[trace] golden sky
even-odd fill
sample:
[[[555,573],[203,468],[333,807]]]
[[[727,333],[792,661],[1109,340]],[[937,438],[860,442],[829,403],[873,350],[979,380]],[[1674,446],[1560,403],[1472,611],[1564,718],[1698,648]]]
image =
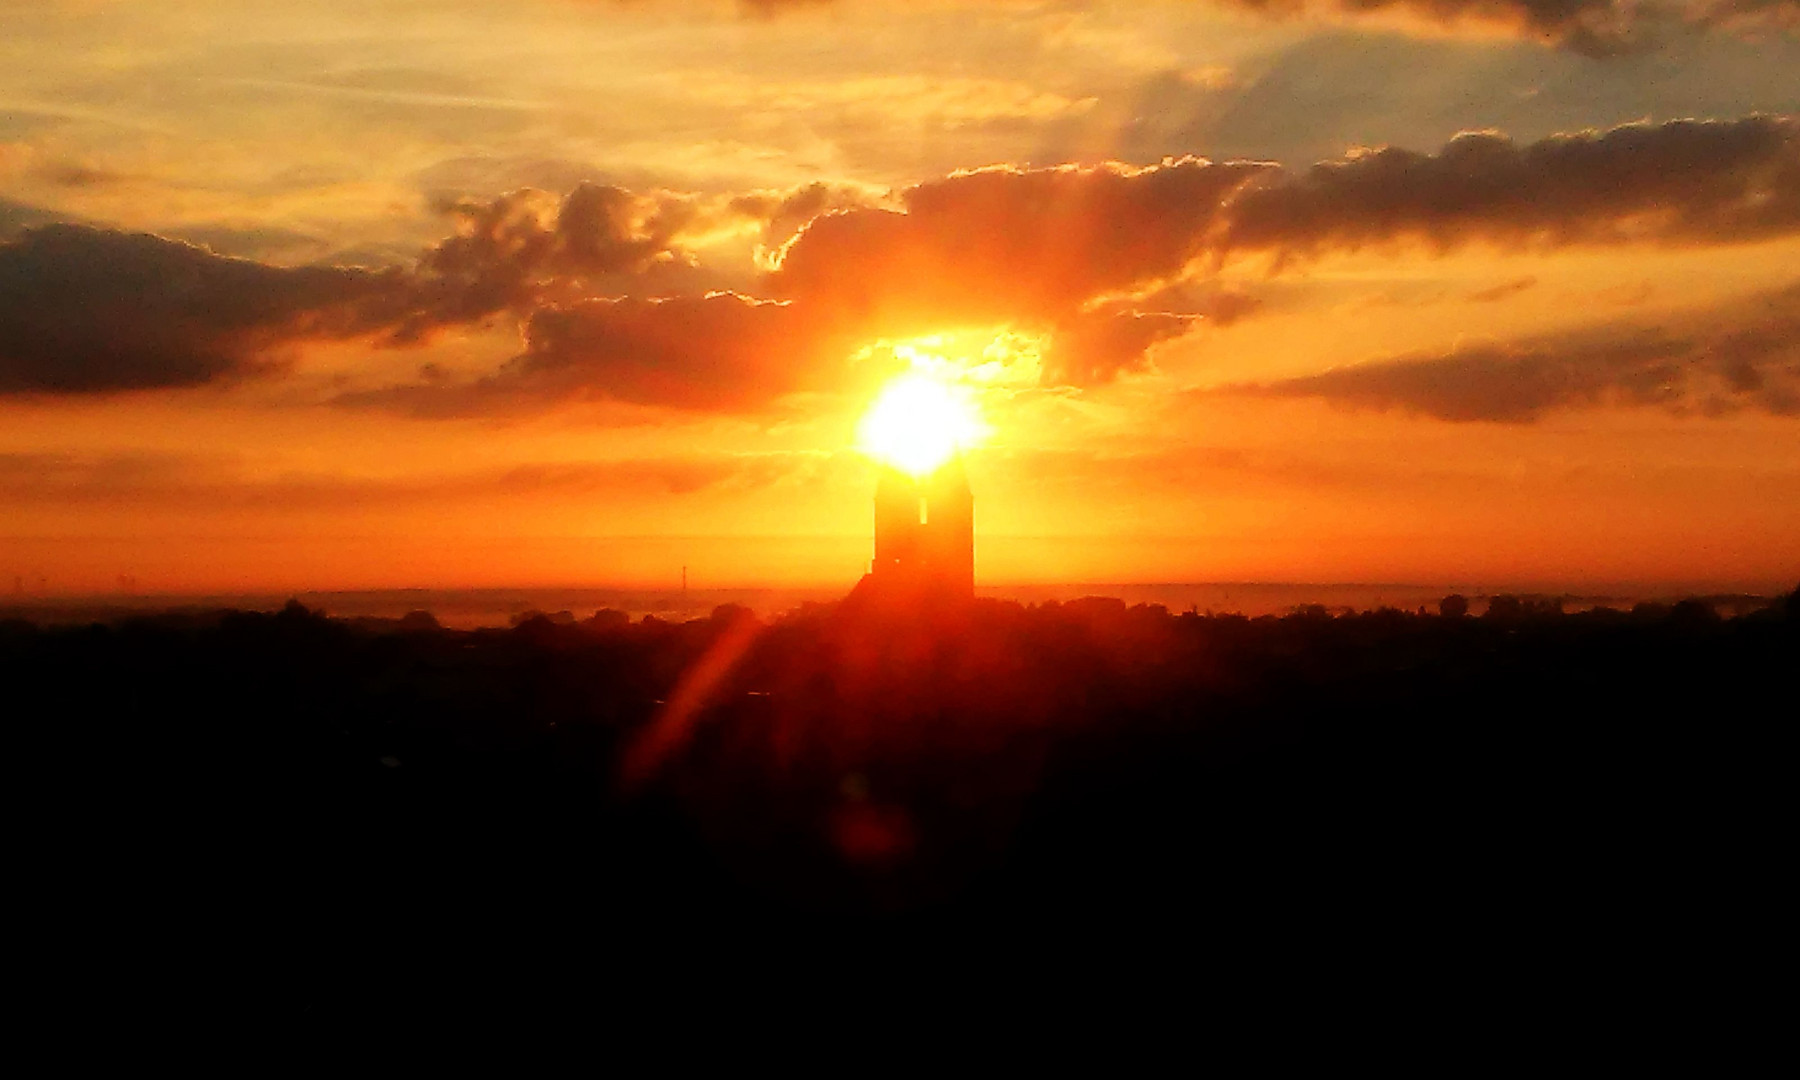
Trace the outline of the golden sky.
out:
[[[1789,588],[1800,575],[1800,10],[1797,0],[1174,0],[1125,3],[1013,0],[158,0],[0,1],[0,584],[28,592],[174,591],[573,583],[721,585],[845,584],[867,567],[873,466],[857,446],[858,423],[886,382],[906,373],[938,379],[978,403],[986,435],[967,454],[977,501],[979,581],[1296,581]]]

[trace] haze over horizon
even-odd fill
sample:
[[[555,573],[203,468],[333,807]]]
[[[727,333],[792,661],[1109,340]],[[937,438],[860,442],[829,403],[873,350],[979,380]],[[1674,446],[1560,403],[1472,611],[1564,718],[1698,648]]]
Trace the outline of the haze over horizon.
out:
[[[951,397],[975,498],[977,586],[1090,582],[1476,582],[1500,588],[1789,591],[1800,574],[1800,12],[1794,0],[1342,3],[778,0],[386,0],[0,3],[0,590],[22,595],[233,593],[585,583],[670,585],[685,565],[715,587],[848,587],[867,565],[874,474],[865,420],[895,386],[922,379]]]

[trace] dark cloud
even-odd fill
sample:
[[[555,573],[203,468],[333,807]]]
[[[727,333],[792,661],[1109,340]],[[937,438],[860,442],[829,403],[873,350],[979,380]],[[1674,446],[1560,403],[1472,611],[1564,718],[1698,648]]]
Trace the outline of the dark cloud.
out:
[[[525,188],[490,200],[454,199],[442,208],[457,224],[456,234],[423,253],[414,282],[417,306],[394,332],[395,342],[410,343],[445,325],[472,322],[507,310],[524,315],[540,307],[560,306],[599,296],[659,296],[704,294],[736,284],[704,269],[691,247],[715,231],[749,228],[768,240],[783,240],[813,218],[843,207],[866,205],[871,198],[863,189],[817,183],[789,190],[757,192],[717,199],[664,191],[641,193],[614,185],[583,182],[560,200],[545,192]]]
[[[1141,169],[1114,165],[1027,170],[993,167],[905,189],[896,195],[897,209],[857,208],[818,216],[786,246],[767,288],[808,310],[830,311],[865,328],[868,336],[907,337],[957,325],[1019,324],[1052,333],[1044,378],[1060,385],[1091,385],[1145,366],[1148,346],[1186,331],[1205,311],[1136,311],[1128,304],[1092,305],[1099,297],[1175,278],[1208,247],[1229,196],[1272,168],[1256,163],[1218,164],[1188,157]]]
[[[1188,158],[1145,168],[1114,166],[1028,170],[996,167],[911,187],[898,194],[902,211],[858,210],[819,217],[790,244],[768,285],[776,294],[833,305],[899,334],[919,325],[955,321],[1061,317],[1097,295],[1178,274],[1204,249],[1229,195],[1272,168],[1254,163],[1219,164]]]
[[[701,353],[684,369],[692,374],[733,345],[707,339],[728,329],[704,317],[730,308],[693,294],[709,282],[684,244],[690,230],[792,223],[799,213],[844,204],[845,195],[823,186],[707,204],[688,196],[582,183],[563,199],[527,189],[487,201],[459,200],[443,208],[458,223],[457,234],[425,251],[414,268],[392,267],[377,271],[338,266],[278,267],[151,235],[64,224],[24,229],[45,219],[32,208],[0,203],[0,229],[21,228],[13,240],[0,245],[0,393],[76,393],[197,385],[262,371],[285,345],[309,339],[369,335],[389,345],[413,345],[446,325],[473,323],[505,311],[527,320],[529,347],[502,382],[548,382],[544,371],[574,356],[598,356],[603,346],[582,336],[616,331],[619,348],[644,348],[647,366],[631,383],[642,388],[657,380],[652,368],[681,352],[683,333]],[[582,307],[594,296],[621,293],[690,295],[665,307],[632,300],[614,308]],[[794,315],[745,317],[744,332],[777,320],[790,340],[807,336]],[[757,361],[771,386],[789,385],[773,361]],[[195,231],[191,237],[239,246],[245,237]],[[636,401],[649,392],[620,387],[619,397]],[[706,389],[672,395],[703,400]]]
[[[860,207],[817,217],[789,243],[765,287],[808,310],[830,311],[866,328],[867,336],[906,337],[954,325],[1023,324],[1054,333],[1045,378],[1060,383],[1091,384],[1143,365],[1147,346],[1185,330],[1201,312],[1090,311],[1090,300],[1176,276],[1205,249],[1227,197],[1270,167],[1252,163],[1216,164],[1191,157],[1141,169],[1116,166],[1030,170],[995,168],[960,174],[897,192],[897,209]]]
[[[798,389],[833,389],[848,376],[847,358],[866,339],[826,313],[808,312],[795,305],[722,293],[703,296],[650,300],[633,298],[588,300],[534,311],[525,326],[526,349],[494,375],[471,384],[405,386],[347,396],[343,403],[398,408],[419,414],[448,415],[542,408],[567,401],[598,400],[696,410],[755,411]]]
[[[755,300],[733,294],[717,294],[700,298],[596,300],[534,312],[526,327],[527,349],[494,379],[503,389],[560,394],[566,387],[579,387],[581,393],[634,403],[696,408],[747,408],[821,381],[822,367],[854,349],[854,339],[834,336],[821,323],[826,316],[774,302]]]
[[[526,312],[526,350],[491,378],[457,386],[434,381],[345,396],[344,402],[430,413],[496,412],[588,398],[691,409],[757,410],[794,391],[844,386],[849,355],[875,338],[905,338],[958,325],[1022,324],[1052,334],[1045,378],[1055,383],[1088,385],[1146,365],[1145,350],[1215,313],[1228,322],[1255,306],[1252,299],[1215,290],[1187,310],[1137,311],[1127,299],[1094,306],[1096,296],[1178,275],[1207,246],[1226,196],[1271,167],[1184,159],[1146,168],[993,169],[957,175],[895,193],[892,210],[877,207],[865,190],[819,184],[783,192],[755,192],[710,206],[652,201],[613,188],[579,188],[552,219],[540,192],[460,207],[465,228],[422,260],[420,287],[428,305],[402,329],[475,318],[506,307]],[[780,298],[771,303],[728,292],[646,299],[646,275],[679,255],[685,232],[747,224],[770,239],[798,229],[759,290]],[[626,298],[595,298],[592,281],[572,281],[583,273],[640,275]]]
[[[8,240],[29,228],[66,221],[68,217],[42,208],[0,198],[0,241]]]
[[[1800,289],[1799,285],[1685,320],[1675,328],[1611,325],[1552,337],[1378,361],[1267,385],[1234,387],[1225,392],[1284,397],[1315,397],[1352,407],[1407,411],[1451,421],[1530,422],[1555,409],[1601,406],[1658,406],[1681,413],[1719,414],[1748,410],[1800,417]]]
[[[0,392],[86,393],[139,388],[191,386],[251,372],[267,364],[271,348],[301,338],[344,336],[366,332],[389,316],[390,306],[384,299],[397,275],[323,267],[285,269],[216,255],[188,245],[155,237],[70,225],[51,225],[32,230],[0,247]]]
[[[1081,386],[1103,383],[1124,372],[1148,368],[1147,352],[1155,343],[1186,334],[1201,316],[1130,311],[1112,314],[1089,313],[1067,321],[1055,332],[1045,361],[1044,382],[1053,384]]]
[[[1655,43],[1660,30],[1681,24],[1751,33],[1800,26],[1800,0],[1522,0],[1209,0],[1219,5],[1282,19],[1318,15],[1336,19],[1399,14],[1436,29],[1502,30],[1594,57],[1605,57],[1638,51]],[[745,11],[766,16],[787,9],[818,6],[830,0],[739,0]]]
[[[1647,10],[1645,6],[1612,0],[1331,0],[1309,5],[1303,0],[1219,0],[1225,5],[1275,15],[1297,15],[1310,10],[1346,17],[1385,13],[1405,14],[1434,26],[1504,28],[1524,37],[1569,48],[1590,56],[1608,56],[1640,48],[1648,29],[1645,21],[1663,18],[1665,9]]]
[[[1790,118],[1754,116],[1735,121],[1640,124],[1519,144],[1497,134],[1462,135],[1434,154],[1392,149],[1355,154],[1294,174],[1264,163],[1172,159],[1150,167],[989,168],[918,185],[877,200],[861,189],[824,185],[717,198],[583,183],[562,199],[534,190],[446,204],[457,234],[428,249],[413,268],[272,267],[153,237],[66,226],[37,229],[0,248],[0,392],[71,392],[202,383],[260,369],[290,341],[366,334],[387,345],[414,344],[445,325],[475,323],[501,313],[522,321],[526,349],[493,377],[457,387],[438,380],[355,398],[423,411],[467,411],[588,398],[695,409],[756,409],[795,391],[843,386],[845,358],[870,341],[1003,324],[1052,337],[1044,372],[1049,383],[1088,386],[1148,365],[1147,349],[1208,319],[1223,325],[1255,310],[1257,299],[1219,288],[1212,272],[1235,254],[1271,255],[1275,263],[1407,242],[1443,252],[1477,241],[1522,251],[1591,244],[1702,245],[1753,241],[1800,233],[1800,125]],[[744,266],[731,293],[695,253],[725,232],[776,241],[794,231],[760,281]],[[1527,357],[1494,358],[1513,378],[1530,380],[1541,365]],[[1491,301],[1531,286],[1524,277],[1468,298]]]
[[[1515,249],[1610,243],[1710,244],[1757,240],[1800,232],[1800,126],[1793,118],[1754,116],[1734,121],[1678,121],[1556,136],[1522,146],[1494,132],[1460,135],[1434,155],[1393,148],[1357,154],[1245,192],[1233,205],[1226,244],[1234,250],[1270,250],[1284,256],[1304,256],[1413,239],[1443,251],[1480,240]]]
[[[1791,76],[1800,60],[1800,36],[1774,42],[1749,42],[1730,35],[1676,34],[1656,49],[1615,63],[1593,63],[1574,56],[1549,56],[1540,50],[1341,29],[1301,37],[1258,60],[1244,60],[1241,85],[1222,92],[1174,74],[1159,75],[1103,99],[1089,117],[1098,125],[1083,138],[1060,134],[1034,155],[1040,160],[1090,160],[1101,155],[1142,162],[1203,148],[1216,160],[1247,156],[1277,160],[1293,169],[1338,157],[1347,146],[1404,145],[1426,150],[1462,130],[1501,130],[1524,142],[1636,118],[1723,117],[1800,113],[1800,81]]]
[[[638,194],[616,186],[582,183],[562,199],[528,188],[485,201],[462,199],[446,204],[443,211],[457,223],[457,234],[428,250],[421,258],[416,280],[420,304],[396,330],[397,341],[415,341],[443,325],[475,321],[505,310],[525,311],[546,300],[570,299],[630,284],[642,288],[645,276],[658,275],[662,286],[680,285],[682,272],[694,269],[695,261],[679,243],[683,229],[695,223],[698,211],[692,198],[668,193]]]
[[[1087,305],[1088,310],[1119,314],[1136,313],[1164,313],[1202,320],[1215,327],[1226,327],[1254,314],[1264,306],[1264,298],[1214,280],[1201,278],[1178,280],[1146,294],[1127,296]]]
[[[1800,232],[1800,127],[1792,119],[1756,116],[1729,122],[1680,121],[1561,136],[1522,145],[1494,133],[1462,135],[1433,155],[1394,149],[1352,155],[1296,175],[1256,163],[1215,164],[1191,157],[1148,168],[988,169],[925,184],[897,193],[898,209],[857,208],[814,219],[787,247],[766,288],[801,304],[847,314],[878,336],[906,336],[951,324],[1020,323],[1054,331],[1072,350],[1047,370],[1048,378],[1089,385],[1146,362],[1130,343],[1152,344],[1205,315],[1227,323],[1255,303],[1215,309],[1179,297],[1184,278],[1233,253],[1267,252],[1281,261],[1411,241],[1443,252],[1478,240],[1521,251],[1580,244],[1709,244],[1751,241]],[[1088,317],[1106,295],[1151,288],[1166,318],[1133,314],[1115,324]]]
[[[1707,24],[1761,31],[1779,27],[1792,29],[1800,26],[1800,0],[1698,0],[1687,7],[1693,20]]]
[[[726,206],[730,214],[756,224],[766,245],[780,245],[791,239],[808,224],[825,214],[879,206],[881,200],[866,188],[818,182],[787,190],[753,192],[732,198]]]

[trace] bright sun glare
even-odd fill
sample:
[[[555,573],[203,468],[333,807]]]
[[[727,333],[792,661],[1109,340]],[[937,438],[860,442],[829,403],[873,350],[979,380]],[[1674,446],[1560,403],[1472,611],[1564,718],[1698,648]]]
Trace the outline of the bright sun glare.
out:
[[[973,399],[965,389],[920,374],[906,374],[889,381],[860,424],[859,437],[861,448],[873,457],[918,477],[925,475],[947,462],[958,450],[972,445],[987,433]]]

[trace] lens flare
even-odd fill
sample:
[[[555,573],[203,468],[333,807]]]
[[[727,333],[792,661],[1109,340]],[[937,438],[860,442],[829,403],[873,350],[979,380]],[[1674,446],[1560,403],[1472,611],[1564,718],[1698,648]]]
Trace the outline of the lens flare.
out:
[[[971,394],[965,389],[917,374],[906,374],[889,382],[866,414],[859,428],[859,444],[868,455],[918,477],[925,476],[945,463],[959,451],[977,443],[988,433]]]

